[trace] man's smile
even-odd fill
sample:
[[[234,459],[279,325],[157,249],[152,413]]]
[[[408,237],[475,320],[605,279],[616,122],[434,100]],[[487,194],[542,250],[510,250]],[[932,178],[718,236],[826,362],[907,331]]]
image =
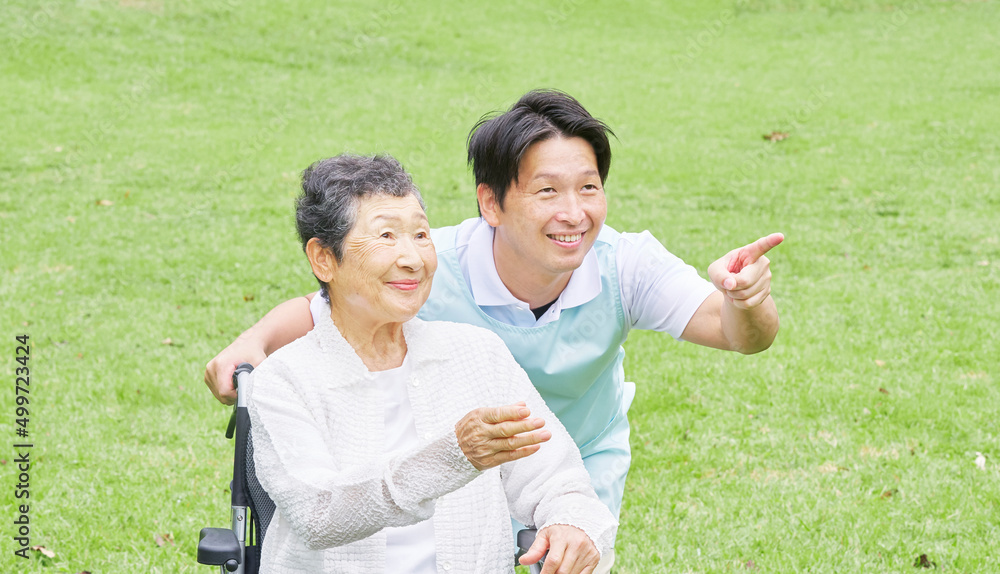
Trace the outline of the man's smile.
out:
[[[581,244],[584,232],[579,232],[572,234],[547,234],[547,237],[552,240],[558,245],[568,247],[574,247]]]

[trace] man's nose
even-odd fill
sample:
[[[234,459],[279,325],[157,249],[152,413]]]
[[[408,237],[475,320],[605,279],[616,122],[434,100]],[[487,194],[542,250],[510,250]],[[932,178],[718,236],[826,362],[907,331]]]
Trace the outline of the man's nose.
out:
[[[563,196],[563,202],[557,215],[557,220],[575,226],[582,222],[585,216],[581,199],[577,193],[568,193]]]

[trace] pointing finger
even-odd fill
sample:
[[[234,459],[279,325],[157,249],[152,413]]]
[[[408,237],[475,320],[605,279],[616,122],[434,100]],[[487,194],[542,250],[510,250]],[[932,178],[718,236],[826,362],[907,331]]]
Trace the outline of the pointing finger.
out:
[[[749,246],[751,249],[751,253],[755,259],[767,253],[771,249],[783,242],[785,236],[781,233],[772,233],[765,237],[759,239]]]
[[[785,236],[781,233],[773,233],[754,242],[738,250],[729,263],[728,270],[731,273],[737,273],[746,266],[754,263],[771,249],[783,242]]]

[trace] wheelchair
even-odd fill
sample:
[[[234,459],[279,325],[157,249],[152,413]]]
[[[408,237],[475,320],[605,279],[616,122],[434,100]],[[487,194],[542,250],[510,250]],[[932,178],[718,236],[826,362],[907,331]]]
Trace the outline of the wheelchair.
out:
[[[253,366],[247,363],[241,363],[234,372],[233,381],[238,397],[226,430],[226,439],[235,438],[233,477],[231,484],[231,528],[205,528],[201,529],[197,551],[197,560],[200,564],[218,566],[220,573],[259,574],[261,551],[268,526],[275,512],[275,505],[257,479],[253,456],[253,449],[246,395],[240,389],[246,389]],[[534,541],[536,530],[524,529],[516,534],[518,549],[515,560],[525,553]],[[540,574],[543,561],[529,566],[530,574]]]

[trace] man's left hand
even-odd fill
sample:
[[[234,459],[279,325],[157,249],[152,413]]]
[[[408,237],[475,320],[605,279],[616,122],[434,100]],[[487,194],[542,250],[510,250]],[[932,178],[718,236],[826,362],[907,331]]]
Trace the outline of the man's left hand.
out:
[[[541,574],[591,574],[599,563],[600,555],[592,540],[581,529],[571,526],[559,524],[546,527],[537,532],[534,542],[520,560],[521,565],[533,564],[545,556],[545,563]],[[544,555],[547,549],[548,555]]]
[[[785,240],[782,233],[773,233],[741,248],[735,249],[711,264],[708,270],[709,278],[718,290],[723,293],[727,302],[740,309],[751,309],[760,305],[770,295],[771,277],[768,258],[764,255]]]

